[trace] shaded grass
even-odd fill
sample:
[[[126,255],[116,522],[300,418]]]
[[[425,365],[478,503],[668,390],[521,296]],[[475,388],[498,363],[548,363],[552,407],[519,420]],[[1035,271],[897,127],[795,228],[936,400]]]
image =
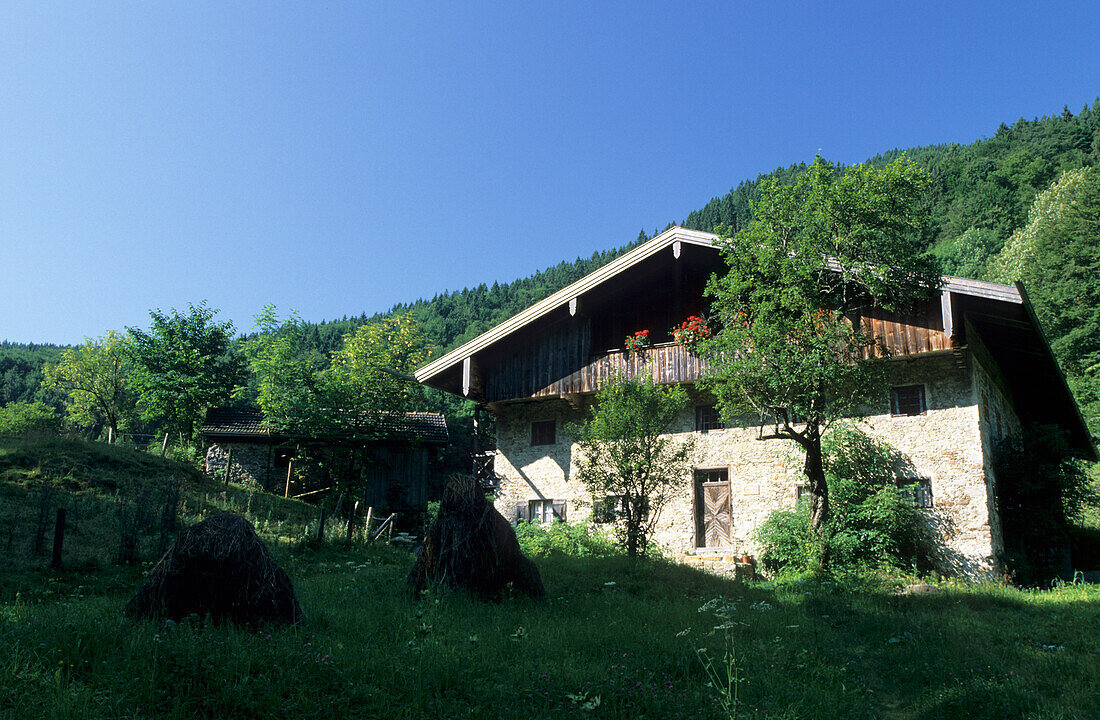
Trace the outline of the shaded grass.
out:
[[[186,474],[180,521],[190,523],[217,508],[247,513],[294,581],[307,621],[298,628],[253,632],[201,623],[135,623],[122,618],[122,606],[141,583],[146,565],[116,566],[108,561],[115,538],[111,517],[121,492],[186,467],[127,449],[75,444],[36,447],[0,442],[0,528],[19,513],[24,528],[43,483],[53,482],[74,516],[63,573],[44,570],[45,559],[27,554],[28,536],[19,534],[15,549],[0,555],[0,717],[210,718],[239,717],[481,717],[718,718],[721,712],[696,651],[718,659],[730,640],[737,660],[739,718],[1096,718],[1096,679],[1100,674],[1100,586],[1062,586],[1043,591],[1023,591],[999,585],[946,584],[932,595],[899,596],[890,582],[858,575],[827,583],[810,578],[752,585],[738,584],[664,561],[554,555],[536,560],[550,596],[542,602],[517,599],[487,605],[453,593],[433,593],[414,604],[403,592],[412,556],[388,546],[312,548],[301,539],[314,531],[315,507]],[[724,615],[699,609],[708,603],[729,609]]]
[[[90,570],[109,566],[120,553],[121,537],[127,525],[136,528],[138,560],[155,560],[165,548],[161,531],[165,504],[178,499],[177,522],[165,532],[169,541],[177,528],[197,522],[216,510],[227,510],[245,515],[268,542],[298,543],[308,535],[317,518],[318,508],[300,501],[286,499],[234,484],[229,485],[208,479],[191,466],[132,448],[67,438],[65,437],[0,438],[0,598],[8,597],[23,584],[25,574],[42,568],[48,562],[55,510],[66,508],[67,520],[63,558],[65,567]],[[43,552],[33,553],[40,515],[46,517]],[[171,489],[177,482],[180,490],[176,499]]]
[[[403,581],[412,557],[387,547],[369,549],[282,549],[279,556],[295,582],[308,622],[296,629],[250,632],[195,623],[135,624],[121,618],[121,605],[140,578],[122,575],[60,576],[56,591],[36,593],[0,605],[0,645],[12,649],[8,660],[0,659],[0,712],[15,717],[570,717],[718,717],[718,707],[694,649],[719,654],[727,631],[714,629],[722,620],[699,606],[718,596],[734,609],[731,633],[739,664],[740,717],[839,718],[1096,718],[1097,629],[1100,625],[1100,587],[1075,585],[1031,593],[1000,586],[948,585],[935,595],[910,596],[812,581],[744,586],[664,562],[554,557],[539,562],[550,597],[544,602],[514,599],[487,605],[453,593],[428,594],[417,604],[403,596]]]

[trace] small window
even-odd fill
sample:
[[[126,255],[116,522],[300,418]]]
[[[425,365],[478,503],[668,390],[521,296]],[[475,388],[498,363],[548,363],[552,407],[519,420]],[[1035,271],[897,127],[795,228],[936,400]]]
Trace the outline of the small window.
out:
[[[565,521],[565,501],[557,501],[549,499],[536,499],[528,501],[528,512],[527,519],[531,522],[542,524],[548,524],[556,520]]]
[[[926,408],[924,385],[919,385],[896,386],[891,389],[891,413],[895,416],[908,416],[925,414]]]
[[[804,484],[800,484],[796,486],[795,492],[796,500],[796,505],[799,505],[810,502],[811,494],[810,488]]]
[[[897,481],[897,486],[901,495],[911,501],[915,507],[924,508],[931,508],[933,505],[931,482],[929,478],[902,478]]]
[[[728,468],[720,468],[718,469],[696,469],[694,472],[696,483],[711,483],[728,482]]]
[[[697,432],[705,433],[711,430],[716,430],[725,429],[726,427],[719,414],[716,405],[708,405],[704,406],[697,406],[695,416],[695,428]]]
[[[600,498],[595,498],[593,502],[593,522],[601,524],[613,523],[623,515],[623,496],[611,495]]]
[[[556,425],[554,420],[544,421],[533,422],[531,428],[531,446],[546,445],[550,445],[556,443]]]

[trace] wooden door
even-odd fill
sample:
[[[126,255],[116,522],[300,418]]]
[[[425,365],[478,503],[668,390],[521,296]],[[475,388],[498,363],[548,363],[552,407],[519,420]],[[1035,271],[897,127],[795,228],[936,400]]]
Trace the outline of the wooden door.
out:
[[[696,474],[697,494],[697,547],[729,547],[731,540],[732,521],[731,506],[731,492],[727,472],[723,471],[701,471]]]

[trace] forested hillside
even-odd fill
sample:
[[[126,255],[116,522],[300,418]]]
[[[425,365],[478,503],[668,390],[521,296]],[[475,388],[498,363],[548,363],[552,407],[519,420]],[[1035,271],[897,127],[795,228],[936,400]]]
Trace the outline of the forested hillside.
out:
[[[31,402],[38,400],[60,408],[61,398],[40,388],[43,377],[42,368],[47,362],[56,362],[62,350],[61,346],[37,344],[22,344],[4,341],[0,343],[0,407],[12,402]]]

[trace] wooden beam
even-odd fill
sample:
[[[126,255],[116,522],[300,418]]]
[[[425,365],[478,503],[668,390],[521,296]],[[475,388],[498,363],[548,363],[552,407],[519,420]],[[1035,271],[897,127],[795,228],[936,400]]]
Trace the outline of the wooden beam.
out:
[[[578,302],[578,298],[574,297],[569,300],[569,312],[570,316],[576,316],[577,312]]]
[[[678,240],[672,244],[674,258],[679,259],[681,255],[682,243]]]
[[[941,315],[943,328],[945,336],[950,340],[953,335],[953,318],[951,300],[951,294],[948,290],[941,291]]]
[[[469,397],[471,384],[471,357],[468,356],[462,360],[462,391],[464,396]]]

